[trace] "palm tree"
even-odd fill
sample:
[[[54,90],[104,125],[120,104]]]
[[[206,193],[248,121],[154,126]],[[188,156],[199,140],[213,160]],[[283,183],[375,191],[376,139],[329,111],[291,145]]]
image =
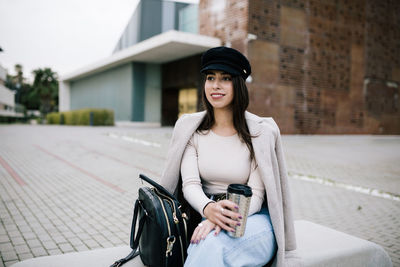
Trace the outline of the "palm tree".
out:
[[[58,80],[57,73],[52,71],[50,68],[46,68],[42,69],[40,68],[33,71],[34,76],[33,88],[39,96],[41,104],[40,108],[42,115],[46,115],[48,113],[53,111],[57,111],[58,107]]]

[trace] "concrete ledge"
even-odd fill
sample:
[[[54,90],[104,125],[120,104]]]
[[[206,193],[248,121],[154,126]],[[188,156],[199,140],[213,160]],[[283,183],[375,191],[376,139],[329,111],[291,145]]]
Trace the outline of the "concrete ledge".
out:
[[[332,267],[342,266],[355,267],[371,267],[376,266],[387,267],[391,267],[392,263],[390,257],[382,247],[372,242],[358,238],[330,228],[307,221],[301,220],[295,222],[295,226],[297,242],[297,253],[303,260],[304,266],[311,267],[317,266]]]
[[[11,266],[16,267],[66,267],[108,267],[117,260],[127,256],[131,252],[131,248],[128,245],[119,247],[100,249],[82,252],[76,252],[52,256],[48,256],[29,259],[21,262],[16,263]],[[146,267],[141,263],[140,257],[136,257],[122,266],[126,267]]]
[[[374,243],[307,221],[300,220],[295,222],[296,233],[298,248],[296,252],[298,258],[299,256],[306,267],[314,267],[318,266],[331,267],[367,267],[371,266],[391,267],[392,263],[388,254],[384,251],[382,247]],[[109,266],[115,261],[128,255],[131,249],[127,246],[113,248],[99,249],[90,251],[35,258],[23,261],[12,265],[14,267],[29,267],[33,266],[50,267],[66,267]],[[141,261],[139,256],[124,265],[126,267],[145,267]]]

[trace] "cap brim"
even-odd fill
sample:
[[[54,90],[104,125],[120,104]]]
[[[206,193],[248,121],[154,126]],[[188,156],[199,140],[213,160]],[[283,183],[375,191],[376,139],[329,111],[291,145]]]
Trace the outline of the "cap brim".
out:
[[[218,70],[223,71],[230,74],[235,76],[239,76],[240,74],[238,71],[233,68],[229,66],[228,65],[215,63],[216,64],[211,64],[207,66],[202,69],[201,68],[201,73],[204,73],[208,71],[214,70]]]

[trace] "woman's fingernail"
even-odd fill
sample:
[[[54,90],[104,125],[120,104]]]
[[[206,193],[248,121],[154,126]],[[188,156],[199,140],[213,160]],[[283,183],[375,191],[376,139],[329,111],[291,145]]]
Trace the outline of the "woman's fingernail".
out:
[[[231,230],[231,232],[235,232],[235,230]]]
[[[242,219],[242,216],[239,216],[239,219]]]
[[[239,207],[237,206],[235,206],[235,209],[239,209]]]
[[[239,222],[238,221],[237,226],[240,226],[242,224]]]

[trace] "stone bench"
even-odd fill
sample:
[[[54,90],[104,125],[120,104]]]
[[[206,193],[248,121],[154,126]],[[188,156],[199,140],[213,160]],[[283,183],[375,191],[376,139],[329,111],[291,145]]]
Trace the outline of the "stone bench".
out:
[[[329,266],[354,267],[378,266],[387,267],[392,266],[391,259],[382,247],[372,242],[361,239],[329,228],[307,221],[300,220],[295,222],[298,249],[297,254],[303,261],[305,267],[318,266],[331,267]],[[26,267],[30,266],[53,267],[75,267],[100,266],[109,267],[114,261],[126,256],[131,250],[129,246],[122,246],[113,248],[99,249],[83,252],[71,253],[53,256],[49,256],[30,259],[13,264],[12,267]],[[123,267],[145,267],[138,256],[136,258],[126,263]]]

